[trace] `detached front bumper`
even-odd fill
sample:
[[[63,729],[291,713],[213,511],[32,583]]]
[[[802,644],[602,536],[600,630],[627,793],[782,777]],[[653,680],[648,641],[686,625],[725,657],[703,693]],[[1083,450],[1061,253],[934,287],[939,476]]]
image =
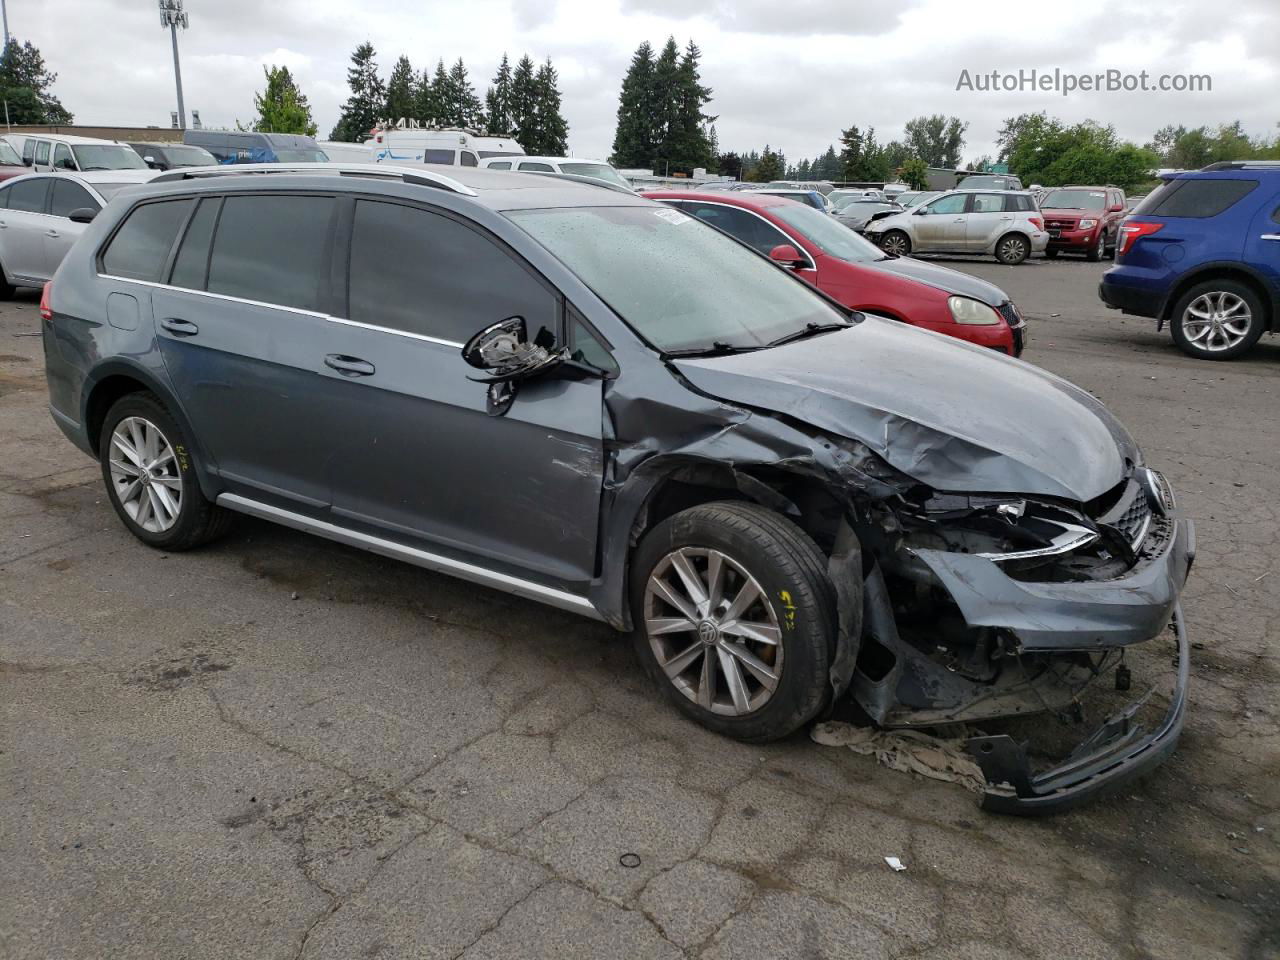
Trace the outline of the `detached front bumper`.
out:
[[[1063,811],[1149,771],[1174,751],[1184,724],[1189,676],[1189,642],[1180,606],[1176,604],[1172,622],[1178,642],[1177,674],[1169,708],[1157,729],[1148,734],[1133,720],[1145,698],[1135,701],[1110,718],[1058,766],[1034,775],[1024,747],[1007,735],[969,738],[965,746],[983,772],[988,784],[981,801],[983,810],[1020,815],[1039,815]]]

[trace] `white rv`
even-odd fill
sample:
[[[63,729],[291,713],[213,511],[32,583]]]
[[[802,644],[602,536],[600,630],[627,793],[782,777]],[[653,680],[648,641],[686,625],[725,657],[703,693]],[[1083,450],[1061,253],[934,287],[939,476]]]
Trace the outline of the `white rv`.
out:
[[[368,144],[374,161],[401,164],[421,163],[469,166],[478,166],[480,160],[496,157],[525,155],[525,151],[513,138],[486,136],[474,131],[457,128],[396,127],[388,129],[377,128]]]

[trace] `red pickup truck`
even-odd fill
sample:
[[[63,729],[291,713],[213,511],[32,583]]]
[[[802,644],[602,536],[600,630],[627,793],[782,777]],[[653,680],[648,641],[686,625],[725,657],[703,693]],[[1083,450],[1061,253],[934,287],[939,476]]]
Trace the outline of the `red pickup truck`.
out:
[[[1123,190],[1113,186],[1066,186],[1048,190],[1039,205],[1045,219],[1045,227],[1050,236],[1045,255],[1051,259],[1063,252],[1083,253],[1089,261],[1098,261],[1116,249],[1119,227],[1125,215],[1126,204]]]

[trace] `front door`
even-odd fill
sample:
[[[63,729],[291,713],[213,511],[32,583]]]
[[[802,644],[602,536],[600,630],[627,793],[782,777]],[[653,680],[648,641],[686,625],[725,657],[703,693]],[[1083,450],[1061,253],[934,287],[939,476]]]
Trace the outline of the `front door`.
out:
[[[958,193],[942,197],[925,206],[920,214],[912,216],[914,234],[913,249],[920,251],[951,251],[963,249],[966,235],[966,211],[967,194]]]
[[[493,238],[459,219],[412,205],[363,199],[356,201],[350,240],[349,309],[345,319],[329,321],[339,332],[336,364],[325,372],[332,385],[342,455],[332,464],[334,521],[364,524],[395,540],[428,542],[564,583],[588,581],[594,574],[597,526],[603,479],[603,381],[545,378],[519,383],[515,401],[500,415],[487,408],[486,386],[469,378],[480,374],[461,359],[461,345],[480,329],[511,316],[523,316],[531,339],[542,332],[562,343],[562,299]]]

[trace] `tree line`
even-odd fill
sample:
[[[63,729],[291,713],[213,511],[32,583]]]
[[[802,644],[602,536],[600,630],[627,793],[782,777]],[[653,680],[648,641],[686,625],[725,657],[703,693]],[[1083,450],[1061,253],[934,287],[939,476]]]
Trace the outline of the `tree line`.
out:
[[[12,124],[70,124],[74,117],[50,91],[58,75],[47,69],[40,51],[29,41],[21,43],[11,37],[0,56],[0,94],[7,112],[7,121]]]
[[[568,152],[568,125],[562,114],[558,72],[549,58],[537,67],[528,55],[523,55],[513,68],[505,52],[482,102],[460,57],[449,69],[441,57],[434,70],[416,70],[407,56],[400,56],[385,81],[380,77],[374,46],[367,41],[355,47],[348,70],[350,95],[342,107],[338,121],[330,135],[331,140],[355,142],[365,140],[379,120],[417,120],[421,125],[460,127],[487,131],[490,135],[514,137],[531,155],[561,156]]]
[[[615,136],[610,160],[616,167],[649,169],[659,174],[690,173],[696,168],[714,168],[717,149],[714,117],[704,111],[714,92],[701,82],[700,67],[701,51],[691,39],[682,52],[673,37],[669,37],[661,51],[655,55],[652,45],[646,40],[636,48],[621,84]]]

